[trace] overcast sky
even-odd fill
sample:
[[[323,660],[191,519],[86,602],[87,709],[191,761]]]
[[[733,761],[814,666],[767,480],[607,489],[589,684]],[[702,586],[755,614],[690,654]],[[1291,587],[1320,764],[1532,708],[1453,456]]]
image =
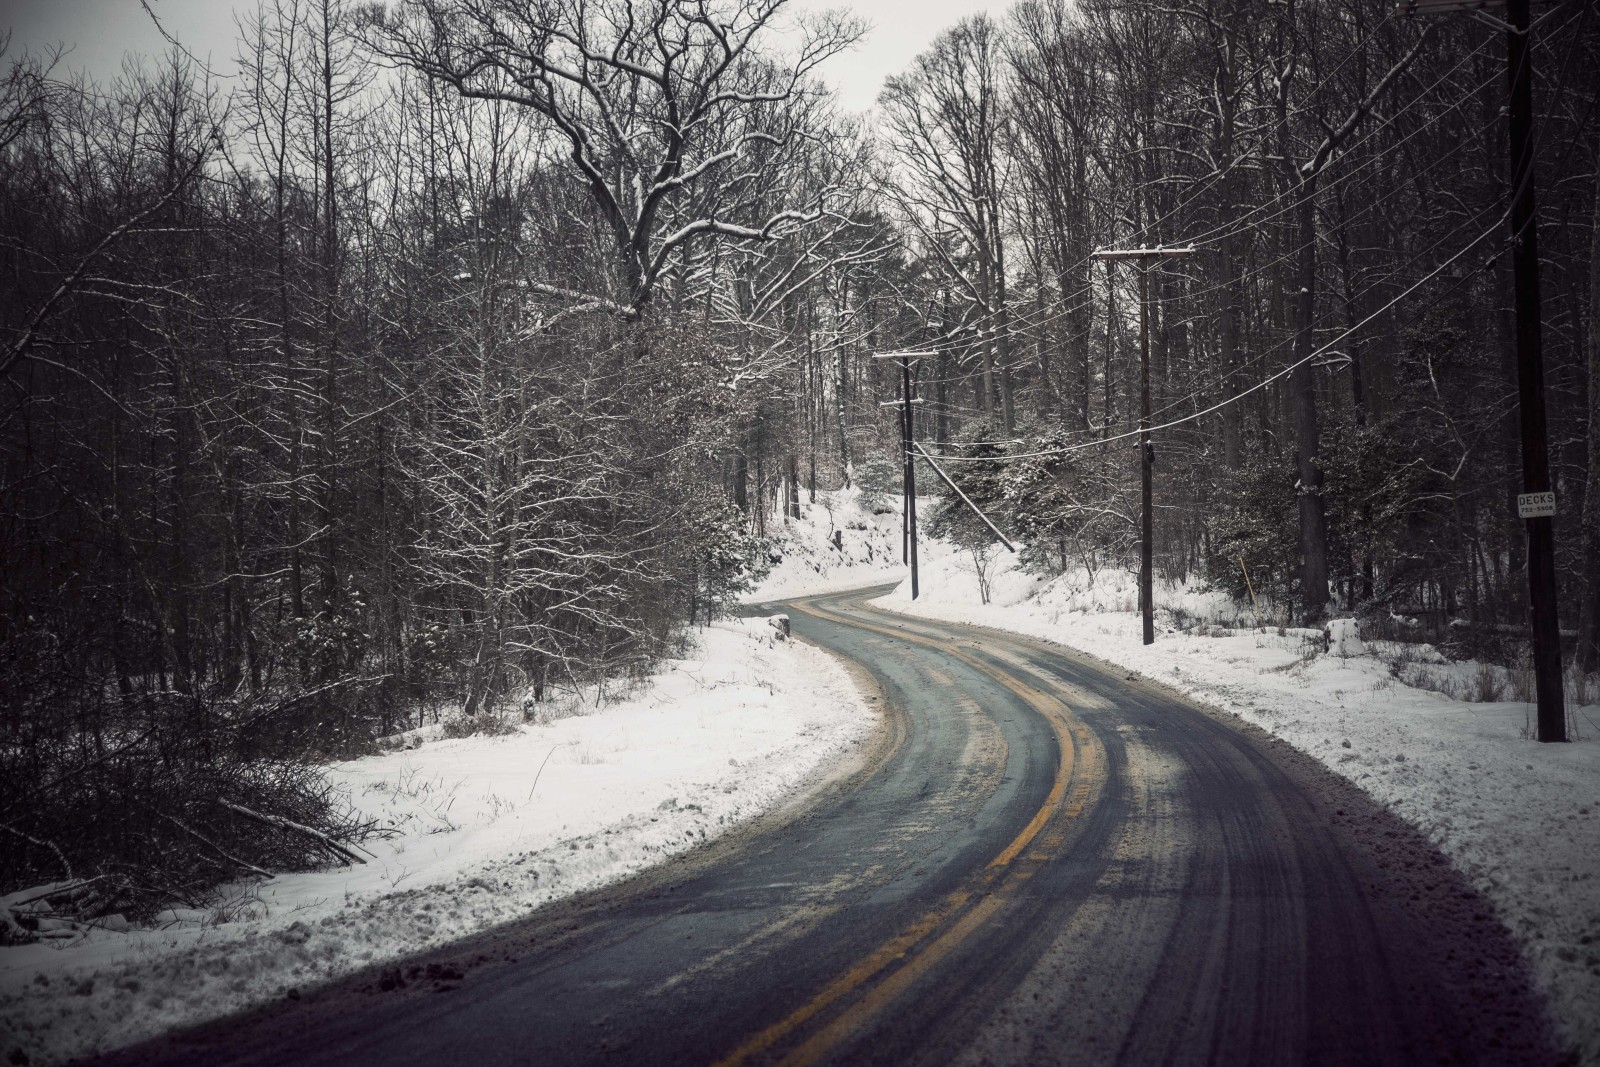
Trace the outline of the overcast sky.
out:
[[[73,48],[67,63],[103,79],[117,72],[126,53],[159,54],[167,46],[137,0],[0,0],[0,23],[13,29],[12,53],[25,47],[38,52],[60,43]],[[822,75],[839,89],[845,107],[862,111],[873,103],[884,76],[902,71],[933,36],[965,15],[990,8],[998,13],[1006,5],[978,0],[790,0],[801,8],[847,7],[869,21],[874,28],[854,52],[834,59]],[[231,74],[235,52],[233,10],[253,8],[253,0],[150,0],[150,5],[170,33],[220,74]]]

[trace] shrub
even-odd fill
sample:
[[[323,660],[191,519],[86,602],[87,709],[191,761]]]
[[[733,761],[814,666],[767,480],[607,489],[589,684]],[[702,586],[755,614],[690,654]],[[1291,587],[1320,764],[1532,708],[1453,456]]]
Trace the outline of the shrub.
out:
[[[504,736],[518,733],[518,727],[495,712],[485,711],[471,716],[457,715],[446,719],[441,726],[442,734],[445,738],[456,739],[474,736]]]
[[[52,883],[59,886],[42,904],[81,921],[115,913],[142,919],[175,902],[197,907],[224,882],[271,872],[357,861],[352,843],[375,831],[344,814],[321,770],[293,753],[304,740],[288,723],[300,721],[312,697],[232,700],[209,694],[136,689],[124,694],[86,670],[75,644],[37,632],[14,635],[0,650],[0,705],[12,709],[0,725],[0,895]],[[14,939],[32,936],[31,913],[0,917],[6,935]],[[334,707],[335,690],[320,694],[324,710]]]

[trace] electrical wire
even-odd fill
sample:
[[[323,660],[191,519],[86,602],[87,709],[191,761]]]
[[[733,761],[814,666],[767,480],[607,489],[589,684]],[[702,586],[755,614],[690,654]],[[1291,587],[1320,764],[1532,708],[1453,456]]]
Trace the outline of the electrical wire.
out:
[[[1064,455],[1178,427],[1214,413],[1263,389],[1317,358],[1395,305],[1448,268],[1491,236],[1509,213],[1503,210],[1496,222],[1468,244],[1365,318],[1340,332],[1338,336],[1294,362],[1236,394],[1203,410],[1168,422],[1066,447],[998,457],[939,457],[952,462],[1007,462],[1013,460]]]
[[[1358,167],[1339,175],[1337,179],[1324,184],[1322,192],[1332,188],[1340,181],[1346,180],[1377,161],[1384,156],[1402,147],[1413,138],[1437,123],[1446,114],[1460,107],[1471,98],[1501,77],[1497,73],[1475,87],[1469,97],[1465,97],[1446,107],[1444,111],[1429,122],[1422,125],[1382,151],[1365,159]],[[1216,290],[1240,283],[1248,277],[1262,273],[1302,251],[1304,244],[1298,248],[1289,250],[1276,258],[1240,274],[1236,280],[1217,284],[1197,291],[1189,291],[1173,297],[1159,298],[1150,302],[1158,305],[1167,301],[1190,300]],[[1453,67],[1438,79],[1413,101],[1387,119],[1376,129],[1370,132],[1368,136],[1374,136],[1384,125],[1392,125],[1399,116],[1423,98],[1470,59],[1484,50],[1480,47]],[[1234,368],[1229,376],[1236,374],[1241,370],[1263,362],[1273,354],[1292,343],[1293,337],[1289,336],[1265,351],[1253,356],[1242,368]],[[1202,392],[1210,389],[1193,389],[1185,395],[1168,402],[1153,414],[1158,414],[1199,400]],[[1556,97],[1560,96],[1561,88],[1578,40],[1582,34],[1576,34],[1571,37],[1566,56],[1561,66]],[[1464,148],[1468,142],[1461,141],[1448,153],[1434,160],[1423,173],[1430,173]],[[1387,194],[1360,211],[1352,219],[1358,219],[1378,209],[1380,205],[1397,194],[1397,190]],[[1351,332],[1371,321],[1371,315],[1335,339],[1331,344],[1335,344],[1349,336]],[[1058,318],[1075,310],[1080,310],[1083,305],[1047,317],[1051,319]],[[1094,432],[1090,430],[1068,430],[1063,432],[1074,434]],[[1083,340],[1083,335],[1076,335],[1068,340],[1079,341]],[[1263,223],[1283,213],[1279,212],[1261,221]],[[1470,219],[1456,226],[1456,230],[1474,220]],[[1326,350],[1326,345],[1313,354],[1320,354]],[[1546,130],[1542,126],[1539,133],[1541,139]],[[1279,199],[1292,189],[1286,191],[1273,199]],[[1481,216],[1484,212],[1480,210],[1474,218]],[[1587,19],[1587,9],[1581,17]],[[1104,439],[1097,439],[1097,443],[1104,443]],[[1222,384],[1220,380],[1210,384]],[[961,381],[966,379],[946,379]],[[1392,303],[1379,311],[1392,306]],[[1346,224],[1353,220],[1347,218]],[[1569,143],[1569,154],[1572,147]],[[1035,319],[1039,322],[1048,321]],[[1024,324],[1023,329],[1029,328]],[[1437,241],[1433,247],[1437,247]]]
[[[1003,457],[999,461],[1065,454],[1130,438],[1146,432],[1153,433],[1189,423],[1211,414],[1260,390],[1327,352],[1384,313],[1478,245],[1494,232],[1492,227],[1419,280],[1363,319],[1342,331],[1330,341],[1316,348],[1309,355],[1229,398],[1200,411],[1144,430],[1136,430],[1063,448]],[[1447,106],[1443,111],[1379,152],[1367,157],[1358,165],[1323,184],[1319,191],[1324,192],[1353,177],[1391,153],[1398,150],[1423,131],[1436,125],[1450,112],[1459,108],[1499,77],[1498,73],[1476,86],[1470,93]],[[1192,238],[1188,243],[1200,243],[1218,240],[1266,223],[1282,215],[1288,208],[1251,223],[1249,228],[1243,225],[1255,215],[1295,190],[1287,188],[1271,199],[1240,216]],[[1376,125],[1344,151],[1344,155],[1392,125],[1406,112],[1413,108],[1464,65],[1482,53],[1485,47],[1480,47],[1466,56],[1437,79],[1410,102]],[[1156,304],[1172,300],[1188,300],[1239,282],[1252,275],[1261,273],[1303,250],[1302,246],[1241,274],[1238,279],[1196,291],[1190,291],[1171,297],[1157,298]],[[1030,320],[1025,312],[1018,315],[1023,320],[1018,330],[1032,329],[1057,320],[1093,304],[1092,285],[1085,289],[1091,292],[1089,300],[1065,309],[1058,309],[1045,316],[1036,315]],[[1222,177],[1224,172],[1219,172],[1207,179],[1208,184],[1169,211],[1158,222],[1168,219],[1186,204],[1192,204],[1209,186]],[[1573,34],[1561,70],[1556,94],[1558,98],[1580,34]],[[1197,389],[1164,405],[1156,414],[1199,400],[1202,391]],[[1271,348],[1251,358],[1245,367],[1262,362],[1293,340],[1286,338]],[[1430,173],[1463,147],[1463,141],[1443,157],[1435,160],[1423,173]],[[1357,218],[1376,210],[1377,206],[1395,194],[1391,193],[1359,212]],[[991,462],[996,461],[973,457],[945,457],[954,462]],[[995,312],[985,312],[978,322],[994,318]],[[1474,220],[1470,219],[1456,226],[1456,231]],[[972,329],[975,323],[963,323],[964,330]],[[1091,431],[1061,431],[1073,434]],[[968,380],[951,378],[944,381],[963,381]],[[1545,131],[1542,125],[1539,133],[1541,138]],[[1076,336],[1072,340],[1082,340],[1083,336]],[[1480,211],[1473,218],[1480,217],[1484,212]],[[1587,19],[1587,9],[1581,17]],[[982,344],[981,335],[976,343]],[[1239,373],[1236,367],[1231,373]]]
[[[1582,38],[1582,27],[1586,21],[1591,8],[1586,5],[1579,19],[1579,29],[1569,36],[1569,44],[1559,67],[1552,95],[1551,110],[1566,92],[1568,74],[1579,43]],[[1581,139],[1593,114],[1596,97],[1593,101],[1568,142],[1561,164],[1557,167],[1557,173],[1564,172],[1566,162],[1573,148]],[[1151,414],[1158,415],[1198,399],[1201,394],[1210,390],[1194,389],[1187,395],[1167,403]],[[1253,357],[1241,367],[1235,369],[1234,373],[1265,361],[1267,357],[1292,342],[1292,336],[1285,338],[1271,348]],[[1548,123],[1540,125],[1536,132],[1533,154],[1537,159],[1540,146],[1548,131]],[[1437,167],[1442,161],[1461,149],[1467,142],[1461,142],[1450,152],[1421,173],[1427,174]],[[1458,230],[1493,208],[1489,206],[1481,209],[1470,218],[1454,227]],[[1213,378],[1213,387],[1225,384],[1223,378]],[[1441,242],[1436,241],[1431,248],[1437,248]]]
[[[1294,209],[1293,203],[1259,219],[1253,217],[1299,190],[1297,186],[1286,188],[1237,217],[1174,244],[1198,244],[1213,243],[1268,224]],[[1445,107],[1440,113],[1383,150],[1365,158],[1354,168],[1341,172],[1320,185],[1319,192],[1325,192],[1354,177],[1404,145],[1499,79],[1501,75],[1497,72]],[[1465,55],[1406,104],[1370,127],[1341,151],[1341,155],[1346,157],[1399,120],[1407,112],[1429,98],[1430,94],[1463,67],[1484,53],[1488,46],[1482,45]],[[1025,312],[1011,313],[1022,321],[1011,324],[1015,331],[1035,329],[1081,310],[1084,303],[1071,308],[1060,309],[1032,318]],[[979,323],[989,327],[1001,311],[989,310],[980,315]],[[1181,209],[1175,207],[1150,226],[1157,228]],[[1071,271],[1076,272],[1092,261],[1092,255],[1071,264]],[[1186,299],[1194,293],[1158,300]],[[1235,159],[1235,164],[1251,157],[1246,154]],[[1215,181],[1221,175],[1213,175],[1207,182]],[[1092,305],[1092,293],[1085,303]],[[968,323],[963,326],[970,330],[974,324]],[[1298,248],[1284,255],[1297,254]],[[1326,83],[1326,77],[1316,88]],[[1264,270],[1269,264],[1255,269]]]

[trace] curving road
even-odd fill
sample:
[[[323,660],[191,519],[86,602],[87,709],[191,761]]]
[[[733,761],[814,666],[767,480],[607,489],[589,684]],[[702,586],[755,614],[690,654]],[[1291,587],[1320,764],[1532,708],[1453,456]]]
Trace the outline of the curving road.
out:
[[[1088,658],[1012,635],[905,618],[869,607],[871,591],[790,602],[796,633],[854,662],[885,707],[886,730],[864,764],[816,798],[625,884],[542,910],[526,921],[414,962],[422,979],[394,989],[377,975],[360,976],[310,997],[120,1053],[111,1062],[277,1064],[637,1064],[874,1063],[1047,1064],[1542,1064],[1560,1061],[1517,949],[1449,864],[1407,828],[1304,755]]]

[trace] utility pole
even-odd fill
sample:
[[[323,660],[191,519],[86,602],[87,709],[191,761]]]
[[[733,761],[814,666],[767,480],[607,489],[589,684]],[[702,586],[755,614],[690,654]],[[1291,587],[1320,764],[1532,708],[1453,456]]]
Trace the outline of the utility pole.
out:
[[[903,461],[904,469],[905,512],[907,517],[912,600],[918,599],[919,591],[916,497],[914,457],[912,451],[914,436],[913,401],[909,358],[901,356],[904,439]]]
[[[908,487],[905,477],[904,465],[902,462],[902,564],[910,564],[911,530],[911,510],[909,503]],[[904,410],[904,399],[879,403],[880,407],[900,408],[896,415],[902,456],[909,447],[909,435]]]
[[[1555,507],[1549,469],[1541,329],[1541,306],[1535,194],[1531,48],[1529,38],[1529,0],[1510,0],[1506,8],[1511,26],[1507,34],[1510,87],[1509,125],[1512,165],[1511,171],[1514,292],[1518,362],[1519,405],[1524,491],[1518,499],[1518,515],[1525,518],[1537,702],[1537,732],[1539,741],[1567,741],[1558,617],[1553,518]]]
[[[1513,281],[1517,353],[1519,414],[1524,490],[1517,498],[1518,517],[1525,523],[1537,712],[1537,739],[1542,742],[1567,742],[1559,626],[1553,525],[1556,503],[1551,484],[1547,441],[1535,187],[1530,0],[1402,0],[1398,9],[1409,14],[1463,11],[1506,32],[1509,88],[1508,126],[1511,160],[1510,178]],[[1487,13],[1487,9],[1504,7],[1506,22]]]
[[[887,353],[874,353],[874,358],[899,360],[902,378],[901,419],[902,472],[903,476],[903,561],[909,563],[912,600],[918,599],[919,581],[915,484],[913,404],[920,402],[912,398],[911,359],[934,355],[928,352],[891,352]]]
[[[1095,251],[1093,257],[1107,260],[1128,259],[1136,261],[1140,272],[1140,349],[1141,355],[1139,444],[1141,456],[1141,566],[1139,584],[1139,598],[1144,644],[1152,644],[1154,640],[1153,605],[1153,448],[1150,438],[1149,326],[1148,321],[1149,299],[1148,272],[1153,261],[1190,255],[1196,250],[1192,247],[1168,248],[1148,248]]]

